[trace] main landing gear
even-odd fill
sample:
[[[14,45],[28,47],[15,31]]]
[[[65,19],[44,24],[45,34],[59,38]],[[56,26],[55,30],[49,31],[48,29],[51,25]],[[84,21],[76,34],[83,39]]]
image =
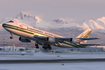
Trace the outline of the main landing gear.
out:
[[[10,39],[13,39],[13,33],[9,33],[11,34]]]
[[[38,49],[39,48],[38,43],[35,43],[36,48]]]
[[[50,44],[43,44],[42,47],[43,48],[47,50],[48,48],[49,50],[52,49]],[[35,43],[36,48],[38,49],[39,48],[39,44],[37,43]]]
[[[42,48],[47,49],[52,49],[50,44],[46,44],[42,46],[44,47]]]

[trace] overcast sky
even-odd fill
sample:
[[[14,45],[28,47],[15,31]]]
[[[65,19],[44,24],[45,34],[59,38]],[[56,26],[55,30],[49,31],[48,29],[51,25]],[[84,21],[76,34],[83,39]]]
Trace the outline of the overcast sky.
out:
[[[94,20],[98,18],[100,18],[104,16],[105,16],[105,0],[0,0],[0,19],[7,17],[12,17],[17,15],[18,13],[23,12],[33,15],[38,16],[44,20],[52,20],[56,18],[68,18],[72,19],[77,22],[78,22],[78,23],[83,21],[86,20],[90,20],[90,19]]]

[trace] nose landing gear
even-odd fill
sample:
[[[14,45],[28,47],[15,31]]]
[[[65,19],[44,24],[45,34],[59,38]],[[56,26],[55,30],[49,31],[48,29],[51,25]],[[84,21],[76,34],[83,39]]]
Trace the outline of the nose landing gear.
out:
[[[9,33],[11,34],[10,39],[13,39],[13,33]]]

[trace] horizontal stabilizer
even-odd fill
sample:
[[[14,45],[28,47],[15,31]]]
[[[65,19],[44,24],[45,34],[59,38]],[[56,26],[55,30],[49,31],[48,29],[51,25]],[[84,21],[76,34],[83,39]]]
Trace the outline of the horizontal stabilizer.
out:
[[[98,39],[100,38],[77,38],[77,40],[93,40]]]
[[[82,46],[105,46],[105,44],[79,44]]]

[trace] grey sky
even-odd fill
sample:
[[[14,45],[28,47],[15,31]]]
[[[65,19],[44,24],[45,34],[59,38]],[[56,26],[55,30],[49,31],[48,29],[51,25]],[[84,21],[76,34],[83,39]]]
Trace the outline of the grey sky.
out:
[[[83,21],[86,20],[94,19],[92,20],[105,16],[105,0],[0,0],[0,18],[11,17],[15,16],[20,12],[24,12],[28,13],[32,15],[36,15],[40,17],[44,20],[52,20],[56,18],[67,18],[74,19],[74,21],[78,22],[78,23]]]

